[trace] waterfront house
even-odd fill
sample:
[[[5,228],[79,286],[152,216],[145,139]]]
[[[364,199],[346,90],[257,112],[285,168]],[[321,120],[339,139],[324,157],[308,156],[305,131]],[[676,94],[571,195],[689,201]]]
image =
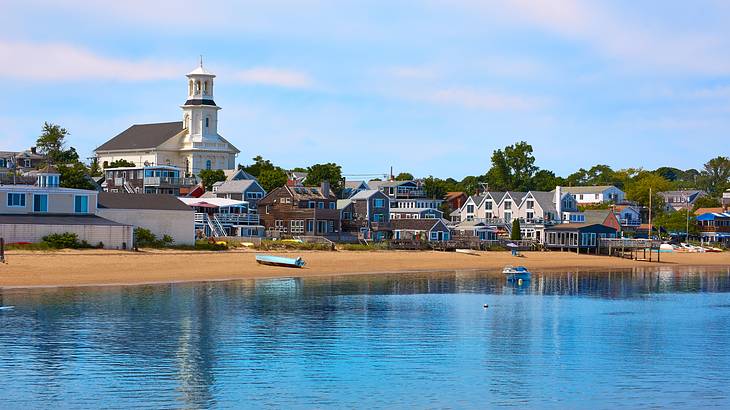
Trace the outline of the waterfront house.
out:
[[[239,150],[218,134],[218,112],[221,108],[214,102],[213,95],[215,75],[203,68],[201,60],[200,66],[186,75],[187,98],[182,107],[182,121],[133,125],[95,149],[95,154],[100,165],[105,169],[115,160],[125,160],[133,163],[138,167],[163,165],[176,167],[182,170],[185,175],[198,175],[202,169],[218,169],[227,170],[235,168],[235,160]]]
[[[451,231],[444,219],[397,219],[391,221],[393,232],[393,239],[398,240],[414,240],[434,242],[451,240]]]
[[[109,249],[131,249],[133,230],[131,225],[115,222],[96,215],[98,191],[67,188],[60,187],[60,174],[52,167],[47,167],[36,173],[37,179],[35,185],[0,185],[0,236],[8,243],[40,243],[43,237],[50,234],[75,233],[80,241],[85,241],[94,247],[100,244]]]
[[[563,192],[573,194],[576,200],[579,205],[586,205],[610,202],[615,203],[622,203],[625,199],[625,193],[620,189],[614,186],[577,186],[573,187],[563,187]]]
[[[479,241],[496,241],[498,238],[498,231],[493,227],[488,225],[484,222],[481,222],[472,220],[470,221],[463,221],[457,224],[450,226],[452,233],[452,238],[456,240],[471,240],[473,239]]]
[[[622,231],[622,226],[617,218],[616,213],[612,210],[587,210],[583,212],[584,216],[584,223],[589,224],[601,224],[613,228],[618,232]]]
[[[449,216],[450,218],[450,222],[453,224],[459,224],[457,223],[461,222],[461,209],[456,209],[451,212]]]
[[[390,221],[390,202],[388,197],[380,191],[376,190],[362,190],[350,198],[337,201],[337,207],[340,213],[342,231],[348,233],[358,236],[359,239],[383,240],[389,238],[392,228]]]
[[[697,216],[702,215],[708,213],[722,213],[726,211],[727,210],[722,207],[702,207],[704,208],[699,208],[694,211],[694,215]]]
[[[670,211],[676,211],[686,209],[692,209],[698,199],[707,196],[707,192],[700,190],[680,190],[676,191],[672,191],[658,192],[665,202],[665,210]]]
[[[181,170],[177,167],[167,166],[150,166],[107,168],[104,171],[104,180],[101,184],[102,189],[107,192],[116,193],[126,193],[169,194],[175,196],[185,195],[191,191],[198,183],[197,179],[193,177],[184,177]]]
[[[600,238],[614,238],[618,235],[616,228],[604,225],[600,223],[569,223],[555,225],[545,229],[545,238],[543,245],[548,249],[571,250],[590,252],[596,250],[599,244]]]
[[[249,202],[225,198],[211,197],[181,197],[177,198],[195,211],[194,218],[196,237],[219,237],[224,236],[247,237],[259,237],[264,236],[265,231],[257,212],[249,210]]]
[[[166,194],[132,194],[102,192],[98,194],[98,204],[95,215],[126,225],[148,229],[160,239],[165,235],[169,235],[174,240],[174,244],[189,245],[195,245],[194,210],[174,196]]]
[[[17,174],[22,174],[38,168],[43,164],[45,157],[37,153],[36,147],[31,147],[30,149],[22,151],[4,151],[0,152],[0,176],[14,172]],[[8,183],[4,179],[3,183]]]
[[[641,211],[638,206],[630,205],[617,205],[612,208],[617,217],[622,229],[620,230],[633,230],[641,224]]]
[[[320,187],[308,186],[286,186],[277,188],[268,193],[258,204],[261,221],[265,227],[268,235],[275,236],[283,236],[310,235],[323,236],[336,239],[340,231],[340,217],[337,208],[337,197],[330,188],[330,184],[325,181]]]
[[[414,208],[410,207],[400,208],[396,208],[390,207],[390,219],[439,219],[443,218],[443,212],[440,210],[432,208]]]
[[[342,191],[341,198],[344,199],[350,198],[359,192],[371,189],[370,188],[365,181],[345,181],[344,187]]]
[[[701,240],[708,242],[713,242],[722,243],[726,245],[730,245],[730,212],[724,212],[722,213],[707,213],[697,216],[696,220],[700,231]]]
[[[236,180],[232,180],[220,181],[213,184],[212,189],[212,195],[221,198],[225,198],[237,200],[243,200],[249,203],[249,209],[256,210],[257,208],[258,201],[266,195],[266,192],[256,179],[238,179]]]

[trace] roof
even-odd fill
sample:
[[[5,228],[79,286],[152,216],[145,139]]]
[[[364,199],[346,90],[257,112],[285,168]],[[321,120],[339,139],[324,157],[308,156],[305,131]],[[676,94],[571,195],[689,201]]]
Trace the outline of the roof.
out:
[[[721,207],[713,207],[709,208],[705,207],[707,208],[699,208],[693,213],[696,215],[700,215],[708,213],[723,213],[724,209]]]
[[[556,204],[554,203],[555,195],[553,192],[537,191],[531,191],[530,193],[541,208],[545,212],[557,212]]]
[[[460,216],[461,212],[460,208],[459,209],[454,210],[448,215],[453,216]]]
[[[78,215],[70,214],[66,215],[56,214],[24,214],[14,215],[2,214],[0,217],[0,224],[22,224],[45,225],[76,225],[109,226],[129,226],[122,224],[94,215]]]
[[[434,211],[443,214],[441,210],[433,208],[418,208],[396,207],[391,207],[390,210],[391,212],[404,213],[419,213],[429,211]]]
[[[600,193],[608,189],[614,188],[619,189],[614,186],[606,185],[602,185],[598,186],[581,186],[565,187],[561,187],[562,192],[565,192],[575,194],[598,193]]]
[[[94,190],[88,190],[72,188],[58,187],[40,187],[33,185],[0,185],[0,191],[5,192],[41,192],[46,193],[50,192],[61,193],[88,194],[95,194],[98,192]]]
[[[352,200],[350,199],[338,199],[336,203],[337,209],[343,209],[345,208],[352,203]]]
[[[140,149],[153,148],[157,147],[184,130],[182,121],[173,122],[146,124],[137,124],[133,125],[97,148],[95,151],[123,150],[132,149]]]
[[[165,194],[138,194],[120,193],[100,192],[98,195],[98,208],[103,209],[125,209],[148,210],[163,210],[192,211],[191,207],[180,201],[176,196]]]
[[[244,180],[252,180],[257,179],[253,175],[241,169],[232,169],[230,170],[224,170],[224,174],[227,181],[239,180],[243,179]]]
[[[285,186],[283,188],[290,192],[292,197],[298,200],[321,199],[327,199],[335,197],[334,192],[330,189],[329,195],[325,195],[322,191],[321,187],[317,186],[294,186],[296,187]]]
[[[440,222],[446,225],[446,223],[440,219],[391,219],[391,223],[393,230],[406,230],[429,231],[432,229]]]
[[[200,206],[199,204],[203,203],[212,205],[216,207],[241,206],[245,206],[249,203],[246,201],[235,200],[226,198],[207,198],[209,197],[203,198],[179,197],[177,199],[181,201],[185,204],[189,206]]]
[[[700,190],[675,190],[671,191],[663,191],[658,193],[659,195],[664,196],[680,196],[684,195],[691,196],[702,193],[704,193],[704,191]]]
[[[707,213],[700,215],[696,218],[699,221],[703,221],[712,220],[720,218],[724,219],[725,218],[730,218],[730,212],[726,212],[722,213]]]
[[[583,212],[585,219],[585,224],[600,224],[604,223],[607,218],[609,217],[612,212],[611,210],[587,210]]]
[[[200,65],[186,75],[188,76],[195,75],[203,75],[208,76],[215,77],[215,75],[211,73],[204,68],[202,62],[202,58],[199,64]]]
[[[257,182],[254,180],[232,180],[230,181],[220,181],[215,183],[214,185],[216,188],[215,193],[242,193]]]
[[[346,179],[345,184],[345,188],[356,189],[364,185],[368,188],[368,184],[363,181],[347,181]]]
[[[58,169],[52,165],[48,164],[42,168],[38,170],[37,174],[60,174]]]
[[[369,190],[363,190],[358,192],[349,199],[355,200],[360,199],[367,199],[379,193],[380,191],[372,189],[367,189]]]
[[[565,223],[563,224],[558,224],[546,229],[547,230],[570,231],[575,230],[579,230],[591,228],[599,228],[605,230],[616,231],[616,229],[599,223]]]
[[[467,195],[463,192],[459,191],[455,192],[447,192],[445,196],[445,197],[447,200],[456,198],[461,196],[465,196]]]

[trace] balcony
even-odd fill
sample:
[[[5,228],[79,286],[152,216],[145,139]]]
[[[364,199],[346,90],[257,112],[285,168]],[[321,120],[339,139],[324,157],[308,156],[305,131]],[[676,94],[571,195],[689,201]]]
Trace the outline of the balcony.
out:
[[[374,231],[388,231],[392,230],[392,226],[391,222],[371,222],[371,229]]]
[[[636,227],[641,225],[641,221],[637,219],[630,219],[623,218],[619,219],[620,226]]]
[[[221,224],[228,225],[260,225],[260,218],[258,214],[248,214],[250,213],[242,214],[222,214],[220,213],[215,215]]]
[[[144,186],[192,186],[197,184],[197,178],[187,178],[165,177],[144,177]]]

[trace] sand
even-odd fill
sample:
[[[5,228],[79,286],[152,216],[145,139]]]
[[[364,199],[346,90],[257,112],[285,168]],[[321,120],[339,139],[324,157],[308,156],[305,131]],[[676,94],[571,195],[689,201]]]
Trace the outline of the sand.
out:
[[[320,251],[272,254],[303,257],[308,264],[303,270],[259,265],[255,261],[253,251],[202,252],[145,250],[138,252],[92,250],[68,251],[50,252],[8,251],[6,264],[0,266],[0,288],[105,285],[122,285],[285,277],[308,277],[313,276],[426,271],[483,270],[498,272],[506,265],[524,265],[533,271],[588,270],[601,271],[662,266],[719,266],[730,267],[730,252],[701,254],[695,253],[661,254],[661,263],[628,260],[612,257],[556,252],[526,252],[519,259],[506,252],[481,252],[479,256],[454,253],[397,251],[351,252],[324,252]]]

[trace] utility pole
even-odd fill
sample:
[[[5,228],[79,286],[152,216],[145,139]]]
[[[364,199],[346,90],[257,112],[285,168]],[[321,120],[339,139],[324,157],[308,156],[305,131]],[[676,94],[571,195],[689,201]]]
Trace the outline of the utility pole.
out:
[[[648,220],[649,226],[648,237],[647,239],[651,240],[652,232],[653,228],[652,223],[652,189],[650,186],[649,191],[649,201]]]

